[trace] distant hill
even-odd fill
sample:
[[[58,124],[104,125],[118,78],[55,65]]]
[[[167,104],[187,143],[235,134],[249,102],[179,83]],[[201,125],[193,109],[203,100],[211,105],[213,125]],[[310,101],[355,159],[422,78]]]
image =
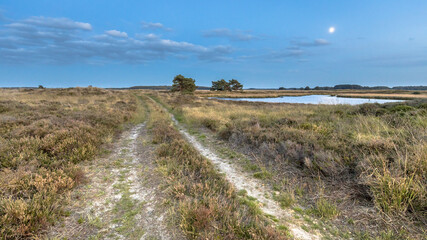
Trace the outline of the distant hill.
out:
[[[164,85],[166,86],[133,86],[128,89],[143,89],[158,90],[168,90],[172,87],[170,86],[168,86]]]

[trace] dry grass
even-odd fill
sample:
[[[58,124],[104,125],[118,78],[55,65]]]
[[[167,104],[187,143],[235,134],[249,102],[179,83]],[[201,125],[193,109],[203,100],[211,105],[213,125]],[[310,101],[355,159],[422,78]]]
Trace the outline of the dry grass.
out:
[[[221,139],[257,157],[253,174],[282,192],[275,198],[285,207],[291,207],[296,202],[307,205],[313,214],[332,221],[353,221],[352,230],[376,231],[380,237],[403,236],[422,237],[426,222],[427,200],[427,103],[348,106],[317,106],[290,104],[274,104],[214,101],[196,97],[214,93],[197,91],[196,96],[163,95],[161,99],[169,104],[179,120],[195,128],[208,128]],[[67,214],[62,210],[70,191],[86,179],[78,166],[79,162],[93,159],[99,152],[101,144],[111,141],[123,123],[146,118],[142,111],[138,111],[134,92],[141,94],[149,91],[111,91],[93,88],[76,88],[74,89],[0,90],[0,236],[6,239],[37,237],[38,232]],[[261,214],[256,202],[237,194],[231,185],[197,151],[184,141],[172,124],[165,111],[152,101],[144,98],[150,110],[148,124],[153,134],[153,142],[160,144],[157,151],[159,169],[168,180],[167,188],[172,200],[172,211],[176,222],[189,238],[256,239],[270,239],[285,238],[286,233],[268,226],[272,224]],[[256,96],[276,96],[287,91],[260,91]],[[244,97],[255,96],[253,90],[239,93]],[[375,213],[363,214],[359,209],[376,209]],[[295,94],[320,93],[317,91],[291,91]],[[371,94],[399,94],[395,92],[375,91]],[[340,91],[340,94],[362,94],[353,92]],[[319,197],[319,185],[323,186]]]
[[[404,91],[406,92],[398,93],[400,92],[394,93],[340,93],[336,95],[339,97],[345,97],[366,98],[374,98],[395,99],[427,99],[427,91]],[[415,92],[416,94],[413,93]]]
[[[176,114],[182,121],[194,128],[205,127],[211,130],[220,138],[246,152],[256,154],[262,162],[262,166],[271,169],[273,176],[269,182],[279,188],[289,187],[280,183],[283,178],[294,178],[295,188],[302,188],[306,194],[299,200],[318,209],[323,209],[328,218],[336,216],[336,212],[343,212],[342,216],[337,216],[344,222],[346,217],[359,220],[357,226],[349,226],[355,230],[380,231],[406,232],[410,236],[423,236],[422,226],[427,223],[427,104],[422,102],[379,105],[369,104],[357,106],[338,106],[228,102],[202,99],[195,97],[177,97],[164,95],[163,98],[173,107]],[[338,203],[338,209],[334,209],[318,199],[318,190],[317,186],[319,181],[325,183],[325,194]],[[369,215],[358,213],[366,206],[375,208],[377,212]],[[360,219],[369,219],[365,226]]]
[[[181,228],[188,238],[195,239],[286,239],[286,232],[277,230],[270,226],[270,222],[262,215],[256,203],[243,196],[238,196],[233,187],[215,170],[213,165],[184,140],[177,130],[173,127],[169,116],[158,104],[150,102],[150,118],[148,125],[152,130],[154,142],[161,143],[157,150],[159,168],[168,179],[168,191],[173,200],[173,204],[175,223]]]
[[[35,237],[40,230],[57,221],[61,216],[65,214],[62,210],[70,190],[85,179],[77,163],[92,159],[99,151],[101,144],[111,140],[121,124],[132,119],[136,106],[135,98],[127,92],[115,92],[93,88],[77,88],[73,89],[33,90],[0,90],[0,210],[0,235],[6,239]]]

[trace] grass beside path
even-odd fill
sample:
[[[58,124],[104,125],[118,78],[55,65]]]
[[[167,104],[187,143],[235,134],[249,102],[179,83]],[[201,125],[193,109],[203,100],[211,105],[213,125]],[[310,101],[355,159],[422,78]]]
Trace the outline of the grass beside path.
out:
[[[70,89],[1,90],[0,100],[0,236],[5,239],[34,238],[44,229],[48,226],[58,222],[63,216],[68,214],[62,210],[67,203],[70,191],[84,180],[84,175],[78,164],[83,161],[91,160],[98,154],[102,144],[111,141],[124,122],[130,121],[134,114],[137,106],[135,98],[130,95],[128,91],[119,92],[95,88],[74,88]]]
[[[287,232],[278,230],[271,226],[271,221],[264,217],[255,202],[238,195],[230,183],[225,180],[224,176],[218,173],[210,162],[199,154],[190,144],[186,142],[173,125],[167,112],[154,101],[148,102],[151,114],[147,126],[152,129],[153,141],[160,144],[157,150],[159,169],[168,179],[168,192],[173,200],[173,214],[175,223],[181,227],[188,238],[197,239],[286,239]]]

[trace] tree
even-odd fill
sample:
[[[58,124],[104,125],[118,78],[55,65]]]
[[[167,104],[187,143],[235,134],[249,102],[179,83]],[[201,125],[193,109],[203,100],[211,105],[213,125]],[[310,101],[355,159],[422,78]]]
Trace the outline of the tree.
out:
[[[303,89],[306,90],[310,90],[310,88],[311,87],[307,86]]]
[[[243,89],[243,85],[241,83],[234,79],[230,80],[229,81],[229,85],[231,90],[234,91],[242,90]]]
[[[229,83],[223,79],[216,81],[212,81],[212,84],[211,91],[231,91]]]
[[[218,91],[220,88],[220,83],[219,82],[221,81],[212,81],[212,86],[210,90],[213,91]]]
[[[212,81],[212,86],[210,90],[213,91],[234,91],[241,90],[243,89],[243,85],[235,79],[229,80],[228,82],[223,79],[216,81]]]
[[[42,85],[39,85],[38,88],[40,89],[44,89],[46,88]]]
[[[196,89],[195,80],[191,78],[185,78],[185,77],[181,75],[177,75],[173,80],[173,84],[171,90],[173,92],[180,92],[184,94],[187,93],[191,93],[195,91]]]

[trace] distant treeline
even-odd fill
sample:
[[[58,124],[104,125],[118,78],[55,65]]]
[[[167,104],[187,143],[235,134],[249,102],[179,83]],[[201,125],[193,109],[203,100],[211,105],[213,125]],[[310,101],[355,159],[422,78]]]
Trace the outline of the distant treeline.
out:
[[[135,86],[128,88],[131,89],[141,89],[158,90],[170,90],[171,88],[171,86]],[[210,90],[210,87],[201,86],[197,86],[196,90]]]
[[[343,90],[347,89],[366,90],[427,90],[427,86],[397,86],[393,87],[383,86],[375,86],[371,87],[358,85],[350,84],[339,84],[341,85],[336,85],[333,87],[327,87],[329,86],[321,87],[317,86],[314,88],[307,87],[303,88],[304,87],[298,88],[288,88],[280,87],[279,90]]]

